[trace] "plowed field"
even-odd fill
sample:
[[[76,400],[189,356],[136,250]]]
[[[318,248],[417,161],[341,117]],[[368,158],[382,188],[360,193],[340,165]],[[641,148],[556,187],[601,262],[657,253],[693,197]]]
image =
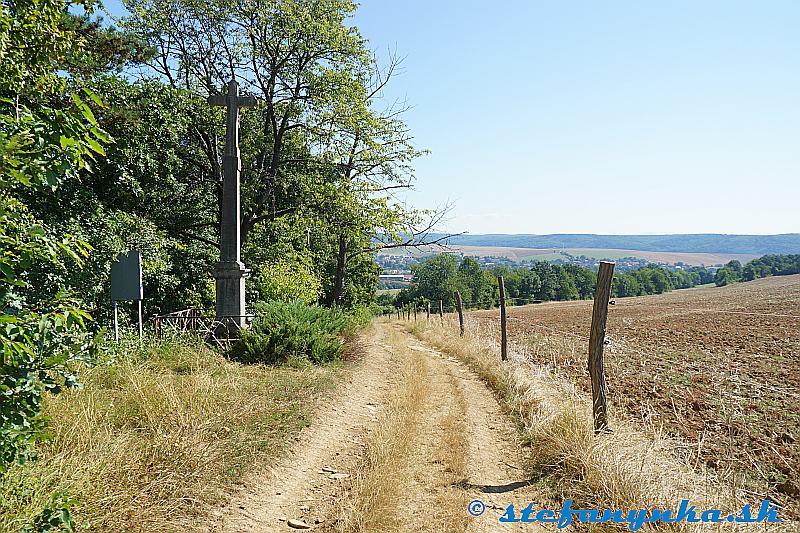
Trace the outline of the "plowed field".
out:
[[[663,295],[617,299],[609,310],[606,367],[611,407],[685,440],[687,457],[698,465],[705,464],[723,478],[753,493],[783,503],[787,515],[800,518],[800,275],[768,278],[721,288],[705,288],[676,291]],[[537,363],[550,366],[588,392],[591,388],[585,368],[592,307],[591,301],[550,303],[509,308],[509,337]],[[498,310],[474,312],[470,315],[488,327],[496,327]]]

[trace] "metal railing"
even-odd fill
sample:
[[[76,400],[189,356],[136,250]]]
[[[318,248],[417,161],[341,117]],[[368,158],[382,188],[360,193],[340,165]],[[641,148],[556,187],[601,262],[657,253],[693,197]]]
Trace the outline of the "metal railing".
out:
[[[163,315],[153,316],[154,332],[157,337],[167,332],[176,333],[191,333],[199,336],[222,349],[226,349],[232,341],[238,338],[241,330],[252,322],[253,315],[231,315],[217,316],[214,310],[191,308]]]

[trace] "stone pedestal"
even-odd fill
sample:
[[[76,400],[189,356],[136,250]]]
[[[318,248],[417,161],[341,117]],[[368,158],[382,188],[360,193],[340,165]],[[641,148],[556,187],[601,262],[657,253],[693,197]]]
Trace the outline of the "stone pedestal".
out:
[[[245,305],[245,279],[250,271],[240,261],[228,262],[219,262],[214,272],[216,280],[216,313],[218,320],[230,324],[233,329],[247,327],[245,316],[246,312]]]
[[[241,162],[238,137],[239,123],[238,110],[243,107],[253,107],[258,102],[252,97],[240,96],[238,85],[234,78],[228,85],[228,93],[209,97],[208,104],[227,107],[226,122],[226,138],[223,162],[223,177],[222,208],[220,222],[220,261],[214,273],[216,280],[216,313],[221,329],[226,330],[229,338],[237,336],[239,330],[247,327],[245,300],[245,279],[249,271],[241,261],[241,203],[240,184]]]

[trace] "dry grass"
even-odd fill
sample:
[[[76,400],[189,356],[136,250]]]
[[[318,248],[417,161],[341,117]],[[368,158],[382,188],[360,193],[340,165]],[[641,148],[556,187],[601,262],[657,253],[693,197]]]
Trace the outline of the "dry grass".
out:
[[[411,328],[413,333],[443,351],[463,360],[501,397],[506,408],[515,416],[531,446],[533,475],[539,477],[549,489],[554,508],[559,508],[564,499],[571,499],[584,508],[629,509],[674,509],[681,500],[688,499],[700,509],[720,509],[726,512],[741,508],[744,495],[733,488],[723,486],[706,471],[693,469],[681,452],[681,443],[667,437],[657,429],[623,417],[612,418],[613,433],[595,437],[592,429],[590,399],[577,392],[571,384],[532,364],[512,349],[509,363],[501,363],[496,341],[470,326],[464,338],[458,338],[457,326],[446,322],[443,328],[434,320],[429,324],[419,323]],[[683,524],[679,528],[691,531],[691,525]],[[773,529],[797,527],[791,523]],[[751,499],[750,503],[757,504],[760,500]],[[727,532],[735,527],[727,525]]]
[[[440,457],[441,462],[447,466],[446,471],[450,477],[444,482],[449,485],[461,482],[467,477],[467,461],[469,445],[467,437],[467,426],[465,418],[466,404],[461,388],[457,388],[455,398],[458,409],[447,415],[442,424],[444,436],[441,444]],[[455,382],[456,378],[450,378]]]
[[[46,407],[53,438],[41,446],[39,460],[12,469],[3,479],[0,489],[0,531],[16,531],[45,505],[51,493],[62,490],[78,501],[72,511],[77,523],[93,531],[198,531],[211,508],[221,502],[242,475],[282,449],[290,438],[307,424],[312,397],[335,382],[339,367],[307,368],[244,366],[230,362],[204,345],[172,341],[137,350],[117,362],[84,371],[85,389],[47,398]]]
[[[416,421],[428,393],[427,368],[423,359],[416,353],[402,359],[399,384],[390,398],[387,406],[370,438],[363,461],[357,470],[347,501],[342,502],[335,530],[344,533],[385,531],[397,531],[402,523],[404,507],[397,503],[403,501],[405,490],[410,481],[407,461],[410,447],[417,429]]]
[[[359,466],[346,501],[341,505],[336,530],[342,533],[408,531],[423,527],[418,520],[424,520],[425,531],[452,531],[466,529],[468,517],[464,511],[467,500],[461,487],[467,478],[469,448],[466,415],[466,402],[455,376],[447,376],[446,386],[430,366],[425,355],[404,347],[408,337],[392,330],[388,339],[393,352],[400,362],[400,378],[376,427],[370,436],[362,462]]]
[[[456,524],[461,521],[466,521],[468,517],[463,511],[466,505],[464,494],[456,488],[468,481],[468,462],[469,452],[468,431],[466,417],[467,406],[462,389],[458,386],[457,379],[453,376],[449,376],[453,393],[452,398],[456,408],[445,414],[440,423],[441,437],[434,460],[445,467],[438,485],[446,488],[438,496],[439,509],[446,524]],[[448,517],[448,511],[456,511]]]

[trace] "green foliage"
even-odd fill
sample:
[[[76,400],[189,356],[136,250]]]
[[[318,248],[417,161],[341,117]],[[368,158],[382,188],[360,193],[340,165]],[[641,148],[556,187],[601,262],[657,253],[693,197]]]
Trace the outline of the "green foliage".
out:
[[[73,35],[80,35],[91,45],[78,49],[72,48],[67,53],[61,68],[70,72],[84,79],[111,71],[120,72],[125,66],[139,64],[149,59],[153,52],[139,36],[120,30],[114,27],[106,27],[100,18],[93,18],[89,13],[77,14],[68,12],[63,14],[59,25],[65,31]]]
[[[541,290],[542,284],[540,277],[536,272],[530,269],[517,268],[515,269],[501,269],[500,274],[504,275],[504,281],[508,298],[513,299],[525,299],[537,293]]]
[[[342,311],[314,305],[310,306],[300,301],[259,303],[256,307],[255,317],[250,329],[243,331],[240,339],[232,348],[230,356],[233,360],[248,363],[280,364],[289,361],[295,363],[305,361],[317,364],[333,361],[341,356],[343,349],[341,337],[347,332],[352,323]]]
[[[530,268],[497,268],[491,271],[482,270],[476,261],[466,258],[460,262],[449,254],[439,254],[412,266],[414,277],[410,287],[400,292],[392,302],[398,308],[411,301],[421,302],[430,301],[437,305],[441,299],[447,309],[454,309],[453,292],[459,289],[466,308],[488,308],[496,305],[498,296],[497,275],[503,275],[508,305],[538,301],[593,299],[597,275],[594,270],[572,264],[562,265],[539,261]],[[680,288],[689,288],[708,281],[710,274],[705,269],[673,270],[651,265],[650,266],[616,274],[612,292],[616,297],[658,294]]]
[[[185,244],[171,238],[148,218],[124,211],[107,210],[100,207],[86,222],[83,229],[75,229],[92,242],[95,250],[82,277],[70,276],[71,286],[91,287],[86,294],[87,301],[91,302],[99,317],[110,318],[108,311],[111,261],[119,254],[137,248],[142,254],[142,279],[147,298],[144,311],[148,314],[164,310],[172,310],[210,302],[211,298],[204,294],[204,286],[198,282],[203,279],[202,270],[192,267],[191,260],[195,258],[186,252]],[[187,279],[192,273],[196,276],[193,284]]]
[[[677,289],[689,288],[709,282],[711,273],[702,268],[696,267],[689,270],[670,270],[657,266],[652,265],[634,270],[615,274],[615,280],[612,292],[613,296],[620,297],[635,296],[651,294],[659,294]]]
[[[60,0],[44,0],[36,2],[21,1],[17,2],[4,1],[0,5],[0,59],[3,67],[0,83],[4,92],[9,89],[18,90],[26,86],[35,90],[39,88],[48,89],[56,77],[55,73],[59,60],[74,46],[68,37],[74,37],[62,31],[58,25],[66,8],[77,3]]]
[[[464,304],[470,307],[491,307],[496,303],[499,289],[495,289],[497,282],[496,277],[490,272],[484,271],[479,263],[473,259],[466,257],[462,261],[458,268],[456,279],[456,284],[461,286],[464,289],[461,291]]]
[[[87,164],[47,177],[59,186],[59,195],[21,194],[31,214],[56,234],[72,234],[94,246],[95,253],[84,271],[44,265],[34,280],[35,298],[46,299],[58,287],[79,288],[97,320],[109,319],[108,266],[118,253],[137,247],[144,255],[145,314],[167,312],[190,306],[209,307],[213,299],[213,267],[218,258],[218,234],[225,118],[224,110],[207,105],[206,96],[220,92],[234,70],[247,93],[256,94],[263,104],[241,114],[243,262],[254,272],[248,283],[249,300],[296,297],[351,308],[370,305],[378,272],[372,261],[374,236],[381,235],[395,242],[421,215],[390,198],[386,191],[410,184],[410,161],[419,154],[398,115],[374,109],[375,85],[386,83],[364,41],[346,21],[357,5],[344,0],[239,3],[223,0],[202,4],[190,0],[130,2],[130,17],[123,21],[123,31],[108,27],[76,9],[37,13],[37,25],[48,19],[58,26],[55,35],[71,35],[74,46],[58,46],[59,66],[70,74],[62,78],[45,68],[53,95],[14,112],[32,109],[51,118],[49,128],[72,124],[59,115],[74,106],[96,123],[84,137],[75,127],[56,137],[54,160],[73,150]],[[152,78],[108,74],[144,61],[159,74]],[[289,272],[310,282],[276,286],[270,274],[285,272],[289,262]],[[8,105],[33,94],[14,87],[8,90]],[[257,65],[259,79],[238,72],[242,64]],[[186,45],[163,47],[167,41]],[[213,63],[211,71],[196,68]],[[34,18],[26,11],[18,17]]]
[[[376,297],[376,301],[370,306],[370,310],[373,316],[379,316],[387,314],[391,314],[396,311],[395,303],[396,299],[395,294],[386,293],[380,294]]]
[[[62,283],[41,283],[43,272],[79,270],[93,248],[81,239],[40,220],[33,206],[36,200],[54,198],[65,184],[90,169],[95,161],[106,153],[103,146],[113,140],[99,125],[86,100],[101,108],[102,103],[94,92],[59,74],[65,56],[79,58],[82,52],[82,35],[61,25],[65,11],[79,3],[60,0],[41,0],[34,2],[3,2],[0,6],[0,188],[0,396],[0,474],[5,475],[10,464],[23,462],[34,456],[33,443],[44,436],[46,421],[42,414],[42,397],[46,392],[57,393],[64,387],[78,386],[73,370],[75,361],[93,358],[101,336],[93,338],[86,330],[90,317],[75,298],[70,297]],[[50,502],[24,531],[73,531],[67,496],[54,494]],[[88,10],[92,2],[81,2]]]
[[[748,281],[759,278],[773,276],[790,275],[800,273],[800,254],[793,254],[791,255],[766,255],[760,258],[752,260],[746,264],[742,270],[742,281]]]
[[[167,86],[160,91],[174,94],[174,100],[157,95],[152,105],[164,119],[145,119],[146,130],[133,123],[133,163],[146,158],[134,153],[155,154],[169,162],[148,173],[125,163],[129,158],[119,157],[120,166],[130,171],[108,174],[131,176],[134,182],[151,179],[162,182],[143,190],[169,190],[168,202],[151,202],[167,214],[154,220],[172,236],[214,245],[218,223],[224,110],[207,106],[205,97],[222,92],[233,74],[246,92],[258,97],[260,105],[241,114],[243,261],[257,273],[274,265],[275,250],[312,258],[312,273],[322,279],[325,303],[350,308],[368,304],[373,298],[377,272],[370,259],[378,236],[394,244],[426,215],[395,200],[388,192],[411,185],[411,161],[420,154],[396,110],[387,110],[378,100],[396,64],[381,70],[357,29],[348,24],[358,5],[350,0],[245,1],[125,0],[130,15],[122,21],[125,29],[145,37],[155,54],[147,64]],[[146,102],[131,98],[134,110]],[[258,291],[258,281],[249,287]]]
[[[727,267],[723,267],[716,271],[714,282],[719,287],[728,285],[735,282],[739,280],[739,278],[735,270]]]
[[[22,533],[50,533],[63,532],[72,533],[75,529],[75,525],[69,508],[77,503],[65,494],[58,493],[53,495],[47,505],[42,509],[38,515],[33,518],[32,523],[21,530]]]
[[[137,249],[143,253],[144,313],[149,314],[167,312],[188,307],[209,307],[213,301],[213,279],[210,275],[219,253],[206,243],[185,237],[182,233],[186,227],[197,226],[193,231],[210,239],[216,226],[215,222],[203,218],[204,210],[213,211],[216,201],[213,184],[207,184],[180,165],[180,154],[194,155],[186,141],[188,134],[187,116],[202,119],[203,106],[181,93],[154,82],[130,83],[120,78],[104,77],[92,80],[95,88],[107,103],[101,108],[92,102],[92,110],[99,123],[117,141],[106,149],[107,156],[95,162],[91,173],[83,171],[79,177],[65,182],[57,195],[31,197],[28,201],[37,216],[55,229],[76,235],[93,245],[94,251],[85,269],[42,269],[35,285],[41,290],[54,286],[66,286],[81,290],[85,303],[99,321],[109,321],[111,314],[108,276],[110,264],[120,252]]]
[[[31,456],[31,444],[43,434],[44,421],[41,415],[41,398],[44,391],[58,392],[62,386],[74,386],[76,381],[70,370],[73,360],[92,356],[96,345],[85,332],[88,314],[58,286],[43,294],[37,294],[32,285],[33,273],[43,268],[62,269],[80,267],[92,247],[69,234],[55,231],[32,215],[27,199],[53,196],[61,184],[89,169],[97,156],[104,154],[103,144],[112,140],[99,126],[85,98],[101,104],[99,98],[87,88],[78,89],[58,76],[59,60],[67,53],[78,53],[82,42],[79,36],[60,27],[61,14],[73,3],[60,0],[42,0],[37,2],[3,2],[0,6],[0,116],[0,306],[0,348],[3,354],[0,387],[0,471],[4,471],[10,461],[22,461]]]
[[[589,299],[593,298],[597,279],[596,273],[592,270],[575,265],[569,264],[564,267],[565,271],[573,278],[576,290],[577,299]]]
[[[753,260],[742,266],[739,261],[731,261],[717,271],[713,280],[718,287],[741,281],[751,281],[760,278],[772,276],[790,275],[800,273],[800,254],[790,254],[788,255],[766,255]]]
[[[560,265],[539,261],[534,264],[531,270],[535,273],[540,281],[540,285],[537,291],[528,296],[534,299],[544,301],[557,300],[570,300],[577,299],[579,296],[574,277],[565,268]]]
[[[347,309],[351,311],[356,311],[361,308],[369,306],[375,300],[378,277],[381,271],[380,267],[376,264],[372,255],[358,254],[350,258],[346,264],[346,271],[343,281],[343,290],[338,302],[331,298],[327,300],[329,304]],[[333,280],[335,284],[336,277],[334,274]]]
[[[284,302],[301,301],[307,304],[317,303],[322,294],[322,283],[318,276],[314,273],[309,265],[299,261],[291,261],[283,259],[260,267],[260,271],[254,281],[254,288],[258,299],[264,301],[280,301]]]
[[[345,315],[347,320],[343,334],[346,342],[354,335],[356,331],[367,327],[371,321],[375,316],[379,316],[383,314],[383,308],[375,302],[367,306],[363,306],[346,310]]]
[[[42,436],[45,422],[40,413],[42,394],[46,391],[57,393],[64,387],[77,387],[77,377],[72,373],[71,364],[78,359],[89,361],[96,352],[100,337],[93,338],[85,332],[85,321],[89,319],[88,313],[76,307],[74,303],[63,298],[54,302],[55,310],[43,314],[29,312],[16,316],[5,314],[1,315],[3,362],[0,366],[0,396],[2,403],[0,414],[0,472],[4,471],[7,464],[15,460],[23,461],[31,456],[31,446],[37,438]]]
[[[456,278],[459,262],[455,257],[449,254],[439,254],[412,266],[413,281],[410,288],[400,292],[396,301],[401,305],[415,299],[426,299],[433,302],[443,301],[445,306],[452,307],[454,300],[453,291],[464,287],[459,286]]]

